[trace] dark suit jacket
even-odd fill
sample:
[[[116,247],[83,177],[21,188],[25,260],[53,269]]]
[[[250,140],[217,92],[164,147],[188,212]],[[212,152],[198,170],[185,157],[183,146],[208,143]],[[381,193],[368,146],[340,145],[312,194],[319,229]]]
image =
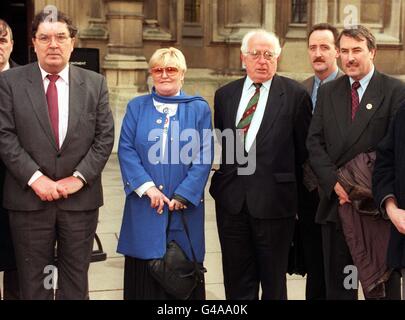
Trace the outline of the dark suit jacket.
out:
[[[405,163],[404,159],[405,153],[405,103],[403,103],[400,108],[386,135],[377,148],[377,156],[373,176],[373,194],[377,205],[383,204],[382,201],[389,195],[395,195],[399,209],[405,209]],[[392,224],[388,252],[388,266],[394,268],[405,268],[405,235],[400,233]]]
[[[77,169],[86,179],[87,185],[78,192],[65,199],[56,202],[59,209],[77,211],[98,209],[103,203],[101,180],[101,173],[113,148],[114,132],[113,120],[108,101],[108,91],[104,77],[96,73],[76,67],[71,65],[69,69],[69,115],[67,135],[59,151],[51,129],[43,83],[38,64],[32,63],[0,74],[0,153],[7,168],[5,182],[4,207],[10,210],[21,211],[41,210],[46,208],[47,203],[40,200],[27,184],[35,171],[39,170],[51,179],[56,180],[69,176]]]
[[[311,76],[303,81],[302,84],[306,89],[310,96],[312,96],[313,87],[315,82],[315,76]],[[344,75],[344,73],[339,69],[335,79],[337,79]]]
[[[351,121],[351,89],[348,75],[325,84],[319,88],[317,103],[307,139],[307,144],[311,166],[317,177],[320,187],[320,202],[316,217],[317,223],[337,222],[338,199],[334,191],[334,187],[337,181],[337,169],[360,153],[374,150],[385,134],[390,120],[405,97],[405,86],[401,81],[375,71],[363,96],[354,122]]]
[[[311,99],[303,87],[293,80],[275,75],[272,82],[266,107],[262,122],[256,138],[256,148],[252,147],[249,154],[256,153],[256,171],[251,175],[242,176],[237,174],[237,170],[240,165],[235,160],[232,165],[225,162],[227,152],[234,156],[231,150],[227,150],[225,141],[223,142],[222,157],[222,163],[219,170],[215,172],[211,182],[210,193],[218,203],[230,212],[237,213],[241,211],[245,198],[250,213],[253,217],[271,219],[291,217],[295,216],[297,212],[297,180],[301,180],[301,166],[307,157],[307,151],[305,147],[305,141],[311,117]],[[229,128],[236,136],[235,122],[245,78],[230,83],[217,90],[214,101],[215,105],[214,122],[216,128],[222,131]]]
[[[7,210],[4,209],[2,205],[3,201],[3,188],[6,169],[4,165],[3,161],[0,160],[0,271],[7,270],[16,269],[14,250],[12,243],[11,235],[9,226],[9,222]],[[10,59],[9,61],[10,65],[10,68],[14,68],[20,66]]]

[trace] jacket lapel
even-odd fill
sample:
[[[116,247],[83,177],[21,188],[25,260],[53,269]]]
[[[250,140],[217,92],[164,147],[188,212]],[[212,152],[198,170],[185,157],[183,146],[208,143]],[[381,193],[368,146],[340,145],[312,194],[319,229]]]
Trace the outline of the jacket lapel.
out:
[[[367,127],[369,122],[375,113],[381,105],[384,98],[384,93],[381,89],[380,84],[380,75],[376,70],[363,96],[356,115],[352,124],[349,129],[344,148],[342,154],[346,152],[356,142],[363,132]]]
[[[347,107],[351,105],[350,86],[349,77],[345,76],[335,81],[338,81],[338,85],[336,89],[332,92],[332,96],[330,100],[328,100],[332,103],[332,108],[335,114],[335,117],[340,134],[342,138],[346,137],[350,125],[350,121],[349,107]]]
[[[270,90],[266,104],[265,110],[261,124],[255,140],[257,147],[263,139],[267,136],[268,132],[272,127],[274,122],[283,106],[284,99],[283,101],[282,97],[284,94],[284,89],[280,79],[276,74],[273,78],[271,85]]]
[[[73,65],[69,65],[69,112],[67,133],[64,141],[61,147],[62,150],[66,146],[73,135],[74,135],[76,127],[80,119],[84,109],[84,105],[85,101],[84,99],[85,95],[84,81],[80,75],[77,68]]]
[[[239,82],[235,87],[235,91],[230,94],[229,109],[229,114],[232,125],[232,129],[236,131],[236,119],[237,113],[239,106],[240,100],[242,96],[242,94],[244,83],[247,77],[243,77],[245,78],[239,80]]]
[[[51,127],[47,104],[42,77],[38,64],[34,62],[30,71],[27,75],[27,86],[26,90],[31,102],[34,112],[40,123],[46,135],[57,151],[58,148]]]

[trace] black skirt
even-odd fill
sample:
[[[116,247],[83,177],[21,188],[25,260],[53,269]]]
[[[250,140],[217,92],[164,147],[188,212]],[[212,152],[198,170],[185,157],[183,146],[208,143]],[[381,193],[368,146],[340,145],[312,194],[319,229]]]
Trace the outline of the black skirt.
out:
[[[144,260],[131,257],[125,255],[124,282],[124,300],[177,300],[174,297],[167,294],[157,281],[150,275],[148,267],[148,260]],[[198,285],[195,289],[189,300],[205,300],[205,281],[203,278],[203,282]]]

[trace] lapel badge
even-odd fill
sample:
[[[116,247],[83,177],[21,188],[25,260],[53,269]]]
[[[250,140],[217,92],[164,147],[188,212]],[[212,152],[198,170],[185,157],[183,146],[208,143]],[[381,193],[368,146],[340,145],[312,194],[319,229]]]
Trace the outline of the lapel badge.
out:
[[[369,103],[369,104],[366,105],[366,109],[369,110],[371,110],[373,107],[373,105]]]
[[[160,125],[161,123],[162,125],[162,118],[161,120],[160,118],[156,120],[156,123]]]

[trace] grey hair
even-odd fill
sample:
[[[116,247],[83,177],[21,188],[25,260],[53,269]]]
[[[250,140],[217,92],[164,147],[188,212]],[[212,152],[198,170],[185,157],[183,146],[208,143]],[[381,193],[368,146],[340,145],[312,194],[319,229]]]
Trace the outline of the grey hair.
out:
[[[241,46],[240,51],[241,49],[242,54],[246,55],[248,51],[248,44],[250,40],[253,36],[260,35],[261,35],[269,41],[267,42],[274,44],[276,57],[280,55],[281,51],[281,47],[280,42],[278,38],[274,33],[267,31],[263,29],[256,29],[250,31],[243,37]]]

